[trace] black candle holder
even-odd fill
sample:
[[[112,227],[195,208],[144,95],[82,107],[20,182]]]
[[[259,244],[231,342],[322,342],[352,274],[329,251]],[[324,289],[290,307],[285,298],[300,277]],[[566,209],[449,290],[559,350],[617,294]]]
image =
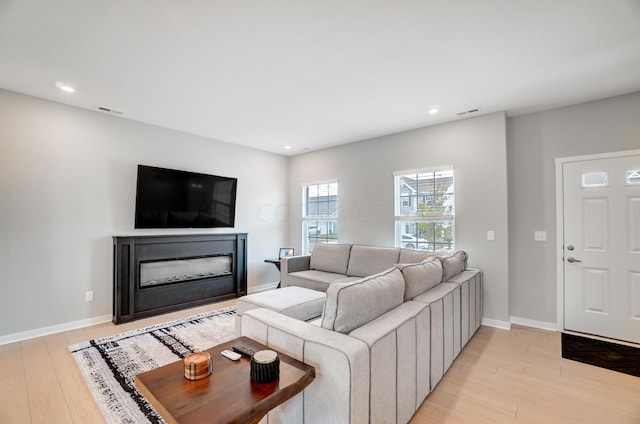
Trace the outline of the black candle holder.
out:
[[[275,351],[268,350],[255,352],[250,361],[250,376],[252,381],[256,383],[269,383],[279,378],[279,370],[280,360]]]

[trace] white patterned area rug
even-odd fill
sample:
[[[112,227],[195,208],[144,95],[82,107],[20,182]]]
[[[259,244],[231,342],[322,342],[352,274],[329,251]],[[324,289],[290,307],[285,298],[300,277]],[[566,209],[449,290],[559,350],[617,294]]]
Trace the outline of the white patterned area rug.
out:
[[[235,323],[236,309],[231,307],[197,315],[182,319],[99,339],[92,340],[69,346],[71,352],[87,385],[107,423],[161,423],[165,422],[137,389],[133,382],[135,375],[154,369],[179,360],[193,352],[205,350],[216,345],[235,338]]]

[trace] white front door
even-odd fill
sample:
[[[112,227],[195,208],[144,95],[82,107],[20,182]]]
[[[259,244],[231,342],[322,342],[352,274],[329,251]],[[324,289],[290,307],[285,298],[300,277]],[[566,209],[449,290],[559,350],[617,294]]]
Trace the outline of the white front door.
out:
[[[594,335],[636,343],[640,343],[640,154],[625,156],[563,162],[563,219],[564,237],[563,241],[564,269],[564,329]]]

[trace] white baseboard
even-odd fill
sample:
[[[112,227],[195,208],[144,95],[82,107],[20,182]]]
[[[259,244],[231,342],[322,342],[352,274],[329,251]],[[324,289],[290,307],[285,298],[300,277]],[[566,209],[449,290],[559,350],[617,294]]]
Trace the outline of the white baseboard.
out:
[[[483,317],[482,320],[481,324],[487,326],[506,330],[510,330],[511,328],[511,322],[496,320]]]
[[[512,325],[512,324],[535,328],[550,331],[557,331],[557,324],[548,322],[538,321],[525,318],[518,317],[512,316],[509,321],[504,321],[487,318],[482,318],[482,325],[501,329],[510,330]]]
[[[545,330],[552,331],[556,332],[558,328],[556,323],[546,322],[534,320],[518,317],[513,316],[509,318],[512,324],[513,324]]]
[[[0,345],[8,344],[25,340],[49,335],[72,330],[111,321],[112,319],[112,315],[106,315],[97,317],[76,321],[35,329],[17,333],[9,334],[4,336],[0,336]]]
[[[0,336],[0,345],[8,344],[21,341],[49,335],[81,328],[112,321],[112,315],[106,315],[77,321],[75,321],[21,332]],[[275,289],[279,282],[275,282],[252,287],[248,291],[248,293],[253,293]]]

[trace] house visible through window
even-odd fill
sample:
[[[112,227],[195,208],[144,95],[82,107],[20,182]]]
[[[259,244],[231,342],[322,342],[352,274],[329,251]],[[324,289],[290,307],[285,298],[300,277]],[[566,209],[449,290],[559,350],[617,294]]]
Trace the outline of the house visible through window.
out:
[[[331,181],[329,182],[315,183],[303,185],[303,215],[302,219],[303,251],[309,253],[313,250],[313,246],[317,243],[338,243],[338,227],[337,223],[338,213],[338,181]]]
[[[640,185],[640,169],[632,169],[634,170],[629,170],[627,171],[626,182],[628,185]]]
[[[450,251],[454,249],[455,235],[455,212],[454,173],[452,167],[431,170],[403,171],[394,173],[395,185],[396,246],[421,250],[438,251]]]

